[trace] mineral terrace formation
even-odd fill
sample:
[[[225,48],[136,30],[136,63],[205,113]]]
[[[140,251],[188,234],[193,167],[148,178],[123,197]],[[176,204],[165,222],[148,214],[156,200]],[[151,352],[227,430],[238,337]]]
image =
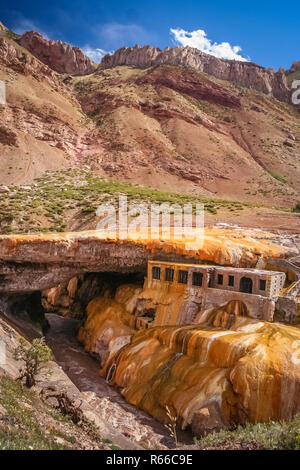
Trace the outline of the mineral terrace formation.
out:
[[[118,239],[112,237],[109,233],[105,234],[95,231],[54,234],[0,236],[0,292],[27,292],[46,289],[56,286],[61,282],[86,272],[115,272],[124,273],[137,272],[146,273],[148,259],[183,260],[199,262],[207,261],[215,264],[254,267],[258,261],[272,257],[284,257],[288,254],[287,250],[275,245],[270,244],[267,240],[258,240],[252,237],[251,233],[217,229],[205,229],[204,238],[179,240],[163,240],[158,234],[151,239],[145,238],[148,233],[141,233],[139,237],[128,234],[122,239],[122,233]]]
[[[116,289],[111,285],[88,303],[85,322],[79,333],[79,339],[88,351],[101,360],[101,373],[109,384],[117,386],[128,402],[146,411],[162,422],[167,422],[166,405],[178,419],[178,423],[183,429],[190,425],[195,435],[201,435],[208,430],[219,429],[237,423],[289,419],[300,410],[299,394],[300,390],[300,332],[296,326],[265,322],[253,313],[242,300],[232,300],[205,310],[184,319],[180,314],[182,308],[189,307],[185,290],[179,293],[178,286],[165,285],[159,289],[149,280],[142,289],[141,284],[122,284]],[[109,233],[92,232],[0,237],[0,285],[2,309],[12,319],[27,302],[29,310],[34,296],[36,306],[38,292],[85,273],[146,273],[147,263],[150,259],[200,264],[205,263],[241,267],[262,267],[271,262],[288,263],[289,251],[270,243],[271,234],[259,232],[260,240],[253,232],[213,228],[205,230],[203,239],[188,235],[186,240],[163,239],[159,236],[148,239],[143,231],[139,235],[115,238]],[[155,314],[154,326],[148,329],[142,317]],[[73,297],[78,285],[74,279],[68,286],[68,294]],[[49,291],[47,303],[55,302],[55,291]],[[91,281],[89,289],[95,287]]]
[[[101,374],[110,384],[118,387],[127,401],[144,410],[163,422],[168,422],[166,407],[167,405],[183,429],[191,424],[194,435],[201,435],[209,429],[220,429],[234,423],[260,422],[290,418],[300,411],[300,328],[279,324],[269,323],[250,318],[242,303],[232,302],[209,311],[193,325],[163,325],[137,331],[135,327],[135,312],[144,292],[135,285],[122,285],[114,295],[109,293],[90,302],[87,308],[87,319],[79,334],[79,339],[88,351],[98,356],[101,361]],[[171,294],[159,301],[168,318],[166,301]]]

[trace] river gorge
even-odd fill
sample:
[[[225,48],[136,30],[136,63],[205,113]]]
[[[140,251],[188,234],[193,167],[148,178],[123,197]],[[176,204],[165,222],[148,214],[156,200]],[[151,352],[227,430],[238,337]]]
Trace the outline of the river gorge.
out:
[[[2,307],[8,318],[18,321],[19,311],[31,305],[25,301],[40,292],[41,310],[45,310],[48,324],[47,340],[65,371],[94,405],[109,411],[109,420],[119,423],[113,415],[114,401],[128,416],[129,432],[148,445],[171,445],[165,426],[173,419],[184,442],[191,442],[192,436],[200,437],[210,432],[242,424],[292,419],[300,410],[300,343],[298,287],[298,268],[294,247],[279,245],[273,235],[258,231],[230,231],[223,229],[207,229],[203,243],[190,251],[185,243],[138,239],[114,240],[90,232],[56,235],[5,236],[0,238]],[[91,364],[87,358],[73,361],[79,350],[77,339],[93,357]],[[251,292],[239,289],[238,283],[244,274],[251,277]],[[272,317],[269,310],[263,311],[264,301],[272,306]],[[162,269],[162,275],[172,277],[157,279],[157,269]],[[256,289],[268,289],[264,292],[254,293]],[[131,422],[136,414],[136,423]]]

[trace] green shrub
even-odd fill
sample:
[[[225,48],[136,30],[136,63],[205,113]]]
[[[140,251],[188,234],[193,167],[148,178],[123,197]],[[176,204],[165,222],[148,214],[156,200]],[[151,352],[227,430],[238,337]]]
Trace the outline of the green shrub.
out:
[[[287,182],[286,177],[282,175],[277,173],[271,172],[270,175],[275,179],[281,182],[281,183],[285,183]]]
[[[241,446],[245,447],[254,443],[260,448],[263,448],[269,450],[300,450],[300,414],[298,414],[290,421],[283,422],[257,423],[256,424],[248,423],[244,426],[238,426],[234,431],[223,430],[209,434],[196,442],[200,449],[211,448],[209,447],[219,448],[226,447],[228,448]]]
[[[32,344],[28,343],[24,338],[20,338],[19,342],[19,346],[14,349],[14,359],[24,361],[25,363],[24,367],[19,371],[21,372],[20,379],[25,378],[25,385],[29,388],[35,385],[35,377],[42,365],[52,359],[52,353],[49,347],[45,343],[45,338],[37,339],[33,340]]]
[[[293,209],[293,212],[300,213],[300,202],[298,202]]]
[[[10,30],[7,30],[6,32],[6,36],[11,39],[16,40],[20,38],[21,36],[18,34],[17,34]]]

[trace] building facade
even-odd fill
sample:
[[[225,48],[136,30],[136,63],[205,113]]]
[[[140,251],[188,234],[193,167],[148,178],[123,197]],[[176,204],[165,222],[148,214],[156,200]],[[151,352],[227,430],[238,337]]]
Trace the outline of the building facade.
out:
[[[249,316],[268,321],[272,321],[274,316],[275,304],[284,285],[286,276],[283,272],[246,268],[222,267],[222,266],[175,263],[156,261],[149,261],[145,287],[152,290],[163,289],[166,295],[181,295],[184,299],[183,306],[178,313],[176,324],[186,324],[193,323],[198,313],[217,306],[223,305],[232,300],[240,300],[246,305]],[[145,320],[150,324],[156,314],[152,313]]]

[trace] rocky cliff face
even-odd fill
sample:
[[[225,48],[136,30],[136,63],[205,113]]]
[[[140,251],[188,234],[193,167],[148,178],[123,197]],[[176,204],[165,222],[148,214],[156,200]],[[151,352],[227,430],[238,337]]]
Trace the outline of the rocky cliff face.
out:
[[[254,267],[260,258],[265,259],[269,257],[284,257],[288,255],[288,251],[279,246],[269,244],[266,240],[255,239],[246,231],[212,229],[206,228],[203,239],[199,233],[193,241],[186,233],[186,240],[162,239],[159,233],[153,234],[152,239],[148,238],[148,232],[140,232],[140,238],[134,233],[120,234],[120,239],[115,237],[110,232],[104,233],[100,231],[73,232],[63,234],[0,236],[0,292],[27,292],[51,288],[78,275],[89,272],[145,273],[148,259],[179,260],[207,262],[211,262],[215,264]]]
[[[167,47],[163,51],[158,48],[153,48],[149,46],[140,47],[137,46],[133,47],[124,47],[118,50],[112,55],[107,55],[102,59],[99,70],[120,65],[126,65],[143,68],[165,64],[179,65],[192,67],[197,70],[213,76],[219,79],[231,81],[238,85],[259,91],[283,101],[287,101],[289,97],[289,91],[285,75],[283,69],[276,72],[272,69],[267,69],[250,62],[240,62],[236,61],[222,60],[210,55],[204,53],[197,49],[188,46],[184,47],[178,46],[171,48]]]
[[[122,285],[113,296],[108,293],[90,302],[87,308],[87,319],[79,334],[79,339],[88,351],[98,355],[101,360],[101,373],[111,385],[117,386],[128,402],[144,410],[162,422],[168,422],[166,405],[178,419],[178,423],[183,429],[190,425],[195,435],[201,435],[209,429],[219,429],[233,424],[251,422],[266,422],[270,420],[289,419],[300,410],[299,392],[300,388],[300,369],[299,328],[255,320],[248,317],[243,309],[231,309],[230,303],[212,310],[202,323],[182,326],[158,326],[144,330],[136,331],[134,314],[141,289],[133,285]]]
[[[300,73],[300,61],[294,61],[290,70],[290,72],[294,72],[299,71]]]
[[[6,106],[0,106],[0,151],[2,157],[0,163],[0,175],[7,182],[13,181],[18,184],[25,179],[29,180],[49,169],[61,169],[69,166],[71,160],[80,158],[100,150],[99,138],[94,126],[85,122],[80,106],[68,85],[58,78],[57,74],[14,41],[4,30],[0,38],[0,80],[6,84]],[[14,160],[8,164],[10,157]],[[12,173],[8,166],[14,169]]]
[[[94,72],[95,70],[91,61],[88,57],[84,55],[80,48],[59,41],[47,40],[40,34],[34,31],[30,31],[23,34],[19,41],[22,46],[30,52],[42,62],[58,73],[66,73],[72,75],[86,75]]]
[[[223,106],[231,108],[241,108],[241,101],[239,97],[224,87],[221,86],[204,77],[199,81],[199,74],[193,70],[187,70],[183,68],[174,70],[174,67],[165,67],[163,68],[159,68],[144,75],[136,79],[135,83],[140,86],[150,85],[158,89],[162,87],[166,87],[179,93],[187,95],[198,100],[203,100]]]
[[[4,37],[0,37],[0,65],[26,76],[30,75],[34,77],[36,80],[41,81],[45,79],[53,88],[60,91],[64,90],[65,93],[70,94],[61,82],[57,78],[54,72],[34,58],[28,54],[24,54],[24,52],[18,48],[16,46],[13,42],[8,40]]]
[[[0,20],[0,31],[7,31],[7,29]]]

